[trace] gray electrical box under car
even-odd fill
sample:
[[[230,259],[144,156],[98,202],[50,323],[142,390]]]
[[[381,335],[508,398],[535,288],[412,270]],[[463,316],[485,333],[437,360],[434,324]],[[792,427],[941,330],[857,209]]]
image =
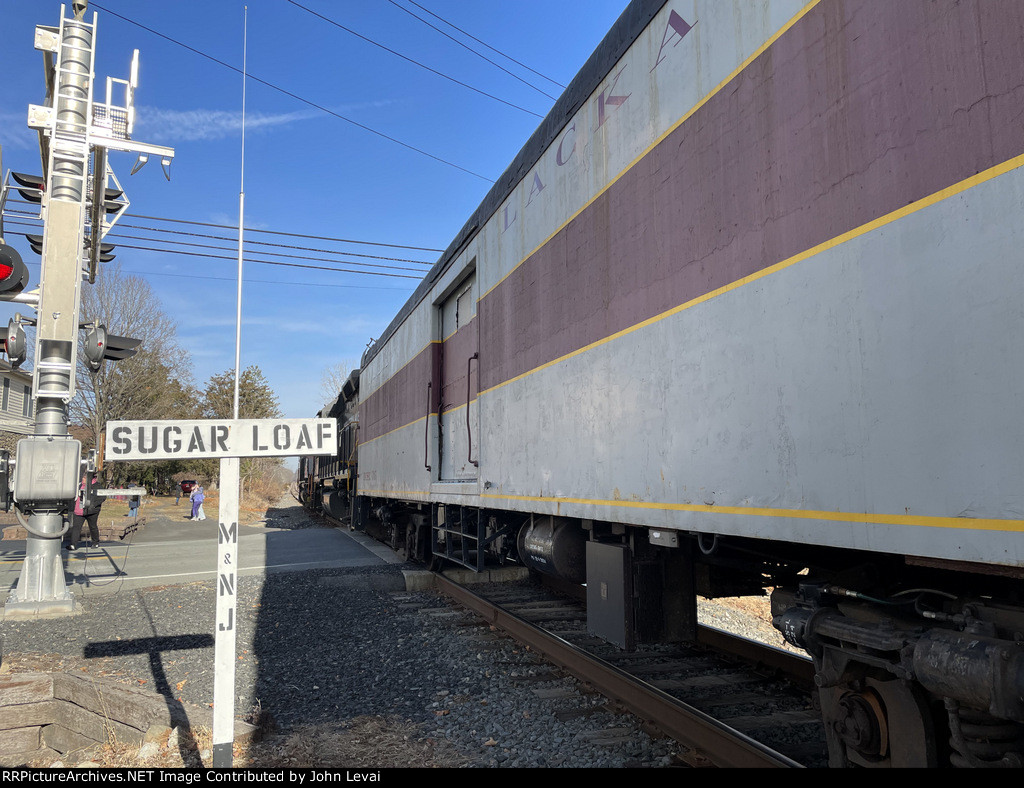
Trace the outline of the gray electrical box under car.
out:
[[[40,436],[21,439],[17,444],[13,489],[15,501],[41,505],[73,501],[77,494],[80,476],[81,446],[80,441],[64,438],[54,438]]]
[[[631,652],[635,646],[632,601],[631,563],[629,549],[622,544],[606,544],[588,541],[586,546],[587,608],[587,632]]]

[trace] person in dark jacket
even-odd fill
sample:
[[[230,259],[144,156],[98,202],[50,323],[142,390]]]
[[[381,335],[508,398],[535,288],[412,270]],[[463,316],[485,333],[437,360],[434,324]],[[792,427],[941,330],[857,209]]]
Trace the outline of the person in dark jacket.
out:
[[[100,486],[97,474],[84,474],[81,481],[78,495],[76,499],[70,535],[69,550],[75,550],[81,537],[83,523],[88,523],[91,546],[99,544],[99,537],[98,520],[103,501],[102,497],[97,494]]]
[[[138,511],[140,504],[140,495],[130,495],[128,499],[129,505],[129,512],[126,516],[132,517],[133,521],[137,522],[138,516]],[[129,488],[134,487],[130,481],[128,484]]]

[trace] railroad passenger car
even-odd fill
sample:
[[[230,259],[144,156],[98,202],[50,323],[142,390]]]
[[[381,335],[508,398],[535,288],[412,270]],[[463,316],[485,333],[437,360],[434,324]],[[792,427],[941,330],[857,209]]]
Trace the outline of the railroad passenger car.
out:
[[[347,513],[354,526],[375,529],[413,557],[473,565],[514,560],[587,586],[591,630],[621,645],[693,636],[697,597],[773,591],[775,626],[814,657],[833,765],[1019,765],[1024,718],[1024,487],[1024,264],[1024,3],[965,0],[635,0],[626,11],[389,327],[364,355],[357,391],[338,400],[358,422],[358,483]]]

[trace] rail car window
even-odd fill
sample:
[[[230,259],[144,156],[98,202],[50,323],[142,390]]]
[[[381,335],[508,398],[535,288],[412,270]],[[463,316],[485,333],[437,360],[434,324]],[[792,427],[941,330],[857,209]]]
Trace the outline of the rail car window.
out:
[[[475,313],[474,305],[472,295],[473,288],[471,282],[458,297],[456,307],[456,330],[466,324],[472,318]]]

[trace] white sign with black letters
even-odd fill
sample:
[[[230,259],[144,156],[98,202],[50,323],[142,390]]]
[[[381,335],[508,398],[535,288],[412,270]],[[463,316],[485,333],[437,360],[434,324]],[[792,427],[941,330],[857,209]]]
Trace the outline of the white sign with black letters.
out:
[[[226,419],[228,420],[112,421],[106,424],[105,460],[152,460],[276,456],[333,455],[337,451],[336,421],[332,419]]]
[[[337,451],[337,422],[332,419],[280,419],[240,420],[152,421],[107,422],[104,458],[108,461],[220,458],[221,480],[218,530],[213,737],[213,768],[231,768],[234,734],[234,696],[238,562],[239,457],[335,455]]]

